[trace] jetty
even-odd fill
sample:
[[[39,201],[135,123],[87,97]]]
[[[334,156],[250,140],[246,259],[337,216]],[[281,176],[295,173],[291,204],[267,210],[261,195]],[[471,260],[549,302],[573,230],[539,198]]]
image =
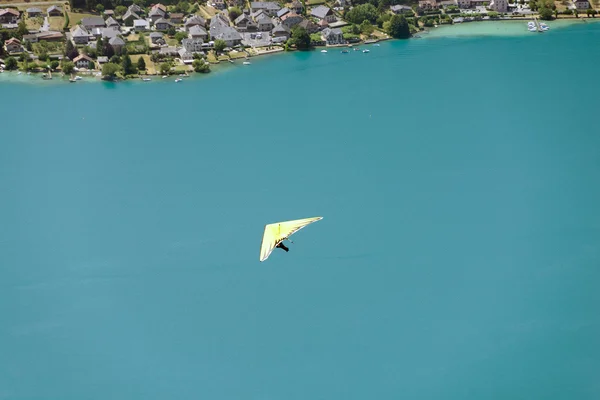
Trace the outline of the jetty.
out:
[[[534,17],[534,23],[538,32],[543,32],[543,29],[542,29],[538,20],[537,17]]]

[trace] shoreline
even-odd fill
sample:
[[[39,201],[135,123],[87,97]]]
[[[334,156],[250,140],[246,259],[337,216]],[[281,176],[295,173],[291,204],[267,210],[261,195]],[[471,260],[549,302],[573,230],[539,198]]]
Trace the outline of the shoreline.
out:
[[[507,20],[489,20],[465,22],[457,24],[443,24],[436,27],[427,28],[415,34],[409,39],[382,38],[367,40],[351,44],[355,47],[364,46],[372,46],[376,43],[401,40],[444,38],[494,36],[504,37],[517,36],[529,36],[533,33],[527,31],[521,26],[524,20],[531,19],[518,17]],[[288,54],[298,52],[318,52],[322,50],[344,48],[349,47],[346,45],[316,46],[308,50],[296,50],[286,51],[281,47],[252,54],[247,57],[236,58],[233,62],[227,61],[220,61],[216,63],[210,63],[211,73],[197,73],[192,70],[186,71],[185,79],[196,78],[204,78],[237,66],[243,66],[242,62],[279,54]],[[49,80],[41,79],[42,72],[5,71],[0,74],[0,85],[5,81],[10,83],[51,84],[58,81],[58,84],[69,83],[69,76],[64,76],[58,71],[54,72],[56,78]],[[143,78],[150,78],[154,81],[161,81],[177,79],[183,77],[180,73],[174,73],[163,79],[161,73],[140,75],[136,78],[130,78],[114,81],[101,80],[99,69],[89,71],[78,71],[76,75],[81,76],[80,82],[104,82],[113,83],[142,81]],[[578,24],[595,23],[600,23],[600,18],[574,17],[567,17],[545,22],[552,28],[559,30]]]

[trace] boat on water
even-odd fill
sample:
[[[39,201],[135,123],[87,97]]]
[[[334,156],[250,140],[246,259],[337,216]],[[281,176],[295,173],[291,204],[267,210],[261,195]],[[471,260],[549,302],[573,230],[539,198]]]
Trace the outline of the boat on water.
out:
[[[183,73],[178,75],[181,77],[188,77],[190,76],[186,73]]]
[[[142,78],[142,81],[146,82],[151,81],[151,78]]]
[[[536,27],[534,22],[533,21],[529,21],[527,24],[528,29],[530,32],[534,32],[537,31],[537,27]]]
[[[349,51],[345,49],[346,50],[342,50],[341,53],[344,54],[349,53]]]
[[[252,64],[248,61],[245,61],[244,60],[243,65],[249,65]]]
[[[540,27],[543,31],[545,31],[549,29],[549,26],[547,24],[543,23],[542,24],[541,22]]]
[[[366,49],[361,52],[365,53],[369,53],[369,51],[370,50]]]
[[[75,76],[75,78],[74,79],[78,81],[82,79],[82,77],[80,76]]]
[[[69,82],[72,83],[78,82],[77,81],[77,80],[73,78],[69,78]]]
[[[180,78],[178,78],[174,81],[177,83],[182,81],[182,79]]]
[[[162,78],[163,79],[168,78],[168,76],[167,75],[163,75]]]
[[[357,47],[352,50],[356,51],[359,51],[361,49]]]
[[[380,45],[381,44],[375,43],[373,46],[379,47]]]
[[[327,50],[321,50],[321,53],[327,53]]]

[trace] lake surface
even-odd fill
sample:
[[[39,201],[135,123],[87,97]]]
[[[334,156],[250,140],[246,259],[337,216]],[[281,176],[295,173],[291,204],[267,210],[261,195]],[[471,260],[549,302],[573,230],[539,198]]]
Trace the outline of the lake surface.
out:
[[[596,399],[600,397],[600,212],[600,136],[597,122],[600,25],[581,24],[536,35],[424,39],[383,43],[367,53],[312,52],[257,58],[251,66],[227,68],[211,76],[175,82],[88,83],[28,85],[1,81],[0,185],[0,399],[262,399]],[[265,223],[320,215],[325,218],[295,234],[288,254],[277,249],[265,263],[257,261]]]

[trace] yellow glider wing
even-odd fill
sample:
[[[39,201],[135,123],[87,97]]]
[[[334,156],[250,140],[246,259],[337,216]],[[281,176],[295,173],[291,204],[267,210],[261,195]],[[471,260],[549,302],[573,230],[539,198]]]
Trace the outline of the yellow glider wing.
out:
[[[286,239],[299,230],[310,224],[320,220],[324,217],[315,217],[311,218],[308,218],[274,223],[266,225],[263,236],[261,245],[260,258],[261,262],[268,258],[275,247],[281,242]]]

